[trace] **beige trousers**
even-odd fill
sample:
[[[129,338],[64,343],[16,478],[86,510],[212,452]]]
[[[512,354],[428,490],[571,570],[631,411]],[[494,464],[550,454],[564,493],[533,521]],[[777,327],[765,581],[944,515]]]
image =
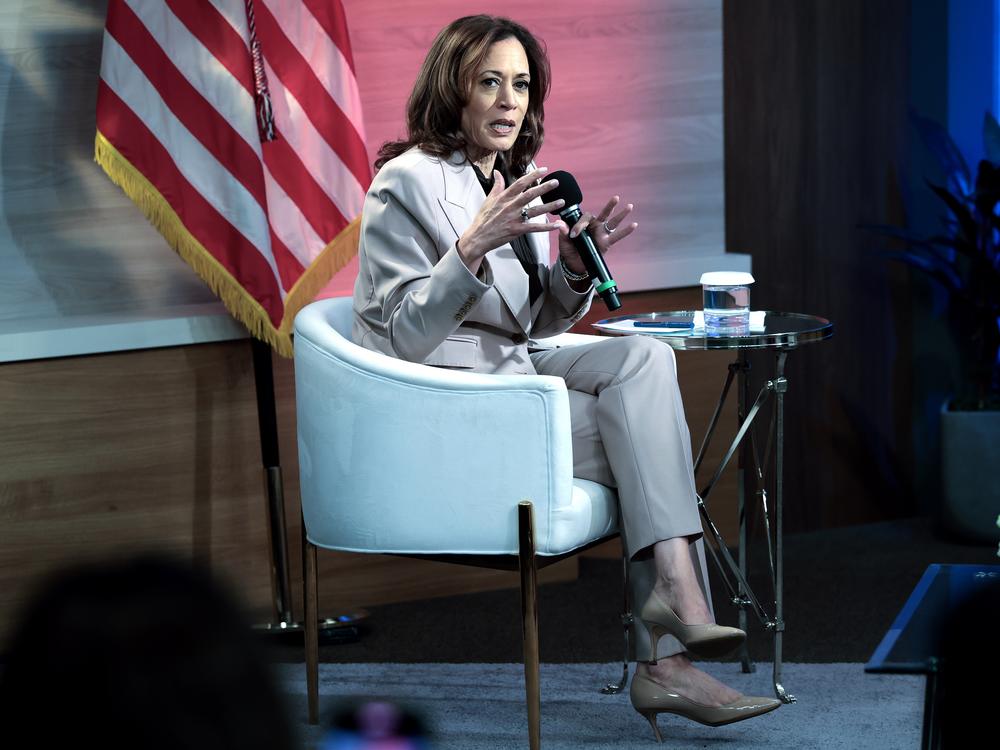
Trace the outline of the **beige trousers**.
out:
[[[573,435],[574,475],[619,489],[623,542],[630,558],[630,591],[633,613],[637,613],[648,596],[656,578],[651,546],[658,541],[687,536],[694,567],[710,610],[712,606],[694,481],[691,443],[678,384],[673,350],[664,343],[645,336],[625,336],[590,344],[533,353],[531,358],[537,373],[562,377],[568,387]],[[648,660],[651,650],[647,632],[636,617],[632,640],[637,660]],[[681,644],[670,635],[662,637],[658,657],[683,652]]]

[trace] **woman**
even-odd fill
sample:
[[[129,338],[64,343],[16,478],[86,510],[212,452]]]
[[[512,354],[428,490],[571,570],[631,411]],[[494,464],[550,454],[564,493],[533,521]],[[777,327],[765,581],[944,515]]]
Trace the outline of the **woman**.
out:
[[[543,141],[543,103],[549,88],[549,66],[541,45],[524,27],[506,19],[474,15],[454,21],[436,37],[407,104],[408,138],[383,145],[364,207],[359,250],[360,268],[354,293],[354,340],[362,346],[413,362],[492,373],[542,373],[565,378],[571,407],[575,475],[618,488],[626,549],[647,571],[640,618],[651,643],[637,643],[637,650],[650,652],[638,665],[631,689],[632,705],[649,720],[658,737],[655,714],[670,711],[712,726],[751,717],[778,707],[774,699],[745,697],[695,668],[684,652],[713,657],[735,649],[745,637],[743,631],[715,625],[710,605],[694,483],[690,445],[671,349],[646,337],[621,337],[583,346],[528,353],[527,340],[564,332],[588,310],[593,289],[570,239],[586,228],[603,253],[637,229],[629,219],[633,207],[613,196],[596,216],[585,212],[573,227],[546,216],[561,209],[562,201],[544,202],[554,183],[532,161]],[[559,262],[549,268],[548,235],[558,232]]]

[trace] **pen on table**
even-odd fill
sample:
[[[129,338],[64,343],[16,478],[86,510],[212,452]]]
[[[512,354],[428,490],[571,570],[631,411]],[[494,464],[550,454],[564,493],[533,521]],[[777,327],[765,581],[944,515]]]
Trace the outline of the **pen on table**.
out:
[[[633,326],[638,327],[676,328],[683,329],[689,329],[694,327],[694,322],[670,321],[658,321],[650,320],[648,321],[632,321]]]

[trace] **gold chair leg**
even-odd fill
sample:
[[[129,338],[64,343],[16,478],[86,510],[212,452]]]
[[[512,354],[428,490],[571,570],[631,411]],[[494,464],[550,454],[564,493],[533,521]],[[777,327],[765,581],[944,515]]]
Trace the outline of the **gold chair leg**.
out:
[[[319,722],[318,668],[318,592],[317,569],[317,547],[307,540],[303,536],[305,569],[304,584],[305,614],[305,650],[307,678],[308,718],[310,724],[315,725]]]
[[[519,561],[522,609],[524,662],[526,699],[530,750],[540,750],[540,697],[537,598],[537,571],[535,553],[533,522],[533,507],[530,501],[521,501],[518,508],[519,546]]]

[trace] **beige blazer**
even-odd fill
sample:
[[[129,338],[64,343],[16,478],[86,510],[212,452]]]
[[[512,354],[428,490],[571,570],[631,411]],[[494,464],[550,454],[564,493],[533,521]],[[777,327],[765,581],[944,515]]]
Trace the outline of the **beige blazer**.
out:
[[[474,218],[486,198],[472,167],[459,153],[446,160],[413,149],[385,164],[373,180],[365,200],[359,243],[359,270],[354,292],[353,340],[364,347],[410,361],[488,373],[535,373],[527,349],[527,340],[564,332],[588,310],[593,292],[575,293],[557,266],[549,267],[549,233],[531,233],[526,236],[537,260],[535,271],[544,290],[532,306],[529,302],[529,278],[509,243],[488,253],[477,276],[472,274],[460,259],[455,245]]]

